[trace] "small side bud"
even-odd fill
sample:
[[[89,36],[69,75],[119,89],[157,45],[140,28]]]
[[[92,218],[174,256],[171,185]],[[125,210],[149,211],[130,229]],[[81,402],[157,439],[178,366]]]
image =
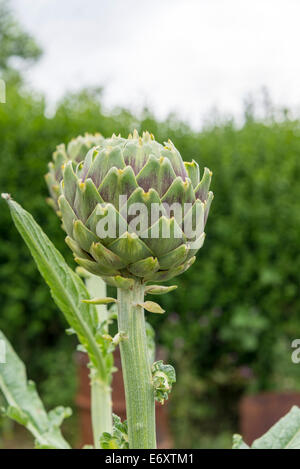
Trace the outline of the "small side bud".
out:
[[[160,314],[162,314],[166,311],[162,309],[160,305],[154,302],[150,301],[146,301],[146,302],[136,304],[138,305],[136,306],[140,306],[149,312]]]
[[[172,385],[176,382],[176,375],[175,370],[172,365],[165,364],[164,364],[162,360],[153,363],[151,370],[152,372],[152,383],[153,383],[155,399],[163,405],[165,400],[167,400],[170,393],[172,389]]]
[[[177,287],[176,285],[170,286],[151,285],[150,285],[145,288],[145,294],[160,295],[162,295],[170,292],[176,289]]]

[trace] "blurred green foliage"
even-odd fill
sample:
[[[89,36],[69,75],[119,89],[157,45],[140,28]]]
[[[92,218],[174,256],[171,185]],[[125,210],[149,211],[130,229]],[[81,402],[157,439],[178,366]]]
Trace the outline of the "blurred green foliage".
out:
[[[212,186],[215,196],[208,222],[205,244],[192,268],[173,282],[179,285],[178,289],[160,300],[168,315],[147,315],[156,329],[159,342],[166,348],[176,369],[178,380],[172,392],[171,407],[178,448],[205,446],[210,434],[219,433],[219,441],[227,441],[227,434],[237,430],[238,400],[244,392],[272,389],[298,389],[300,385],[300,368],[291,363],[291,341],[300,336],[300,299],[298,294],[300,265],[299,237],[300,233],[300,121],[291,119],[286,111],[275,115],[267,111],[265,119],[254,119],[255,112],[247,107],[243,125],[237,126],[232,120],[214,121],[197,133],[173,116],[160,123],[146,109],[138,119],[125,109],[115,109],[108,114],[101,107],[101,89],[86,90],[76,95],[68,95],[60,102],[54,115],[48,118],[44,98],[26,90],[22,82],[11,79],[7,84],[7,103],[0,106],[0,192],[10,192],[32,214],[65,257],[72,264],[72,256],[64,242],[64,235],[55,214],[46,204],[47,190],[43,179],[50,156],[56,145],[82,133],[99,131],[105,136],[120,132],[124,135],[136,128],[153,132],[159,142],[171,138],[185,160],[195,159],[201,167],[208,166],[214,173]],[[30,376],[37,381],[48,404],[70,404],[76,388],[75,368],[70,358],[75,346],[73,339],[65,336],[64,330],[66,326],[36,268],[25,245],[14,228],[8,211],[3,203],[0,213],[0,298],[1,304],[0,325],[28,366]],[[17,49],[15,36],[11,35],[17,55],[33,58],[39,55],[37,46],[29,45],[25,52]],[[5,68],[12,53],[5,52],[6,58],[0,54],[0,70]],[[0,46],[3,38],[0,21]]]

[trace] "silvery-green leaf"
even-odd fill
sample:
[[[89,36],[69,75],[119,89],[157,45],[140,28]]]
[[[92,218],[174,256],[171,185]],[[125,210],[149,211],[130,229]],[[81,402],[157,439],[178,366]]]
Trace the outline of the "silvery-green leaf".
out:
[[[37,392],[35,385],[32,381],[28,381],[24,364],[19,358],[4,335],[0,330],[0,338],[5,344],[5,363],[0,363],[0,388],[4,395],[8,405],[6,415],[12,419],[25,426],[32,434],[35,438],[38,446],[43,447],[59,449],[69,449],[70,447],[62,435],[59,428],[64,418],[70,416],[71,410],[62,407],[55,409],[47,414],[43,404]]]
[[[293,406],[290,411],[275,424],[262,436],[254,441],[251,448],[245,443],[240,435],[234,435],[233,440],[233,449],[284,449],[300,449],[300,408],[296,406]]]
[[[254,441],[252,445],[252,449],[300,449],[300,410],[298,406],[293,406],[291,410],[273,426],[270,429],[267,433],[258,439]]]

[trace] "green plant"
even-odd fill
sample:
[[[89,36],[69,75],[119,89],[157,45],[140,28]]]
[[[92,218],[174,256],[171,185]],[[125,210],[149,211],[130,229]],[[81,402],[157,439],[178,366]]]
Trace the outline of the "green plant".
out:
[[[97,373],[102,380],[111,378],[111,364],[107,359],[109,349],[120,342],[128,340],[128,335],[120,330],[116,340],[108,340],[108,346],[102,341],[105,337],[101,332],[101,325],[95,309],[92,303],[105,303],[109,300],[87,300],[87,292],[81,280],[66,264],[62,257],[30,215],[7,195],[3,194],[9,205],[15,224],[30,250],[41,273],[49,285],[53,298],[64,314],[72,328],[72,332],[77,334],[83,348],[89,353],[92,372]],[[0,364],[0,386],[6,399],[7,405],[2,411],[5,415],[23,425],[34,435],[36,448],[43,449],[69,449],[70,445],[62,436],[60,428],[64,418],[70,416],[71,412],[68,408],[58,407],[47,413],[37,392],[34,383],[27,379],[25,367],[14,351],[4,334],[0,331],[0,340],[5,343],[6,362]],[[294,406],[289,413],[276,424],[263,436],[253,443],[251,449],[300,449],[300,409]],[[160,361],[153,364],[152,369],[152,379],[154,395],[160,402],[166,398],[175,379],[174,369]],[[111,433],[105,431],[100,438],[100,447],[104,449],[125,448],[132,448],[130,443],[127,422],[122,423],[118,416],[113,416],[114,424]],[[235,435],[233,439],[233,449],[250,449],[241,436]],[[152,346],[151,343],[147,355],[148,364],[151,354]],[[134,326],[128,333],[135,332]],[[141,319],[133,319],[133,324]],[[145,431],[147,436],[149,430],[149,426]]]
[[[136,131],[127,140],[114,136],[109,140],[101,140],[100,146],[90,149],[81,163],[61,151],[55,154],[55,163],[59,160],[57,172],[52,164],[47,179],[51,194],[54,198],[54,207],[62,218],[64,228],[68,234],[66,241],[74,252],[77,263],[86,270],[103,278],[106,283],[117,287],[119,298],[96,298],[90,300],[81,280],[69,267],[31,216],[7,195],[3,194],[9,205],[15,224],[28,246],[58,305],[65,315],[71,327],[70,333],[76,333],[83,349],[89,354],[91,368],[95,448],[99,447],[100,429],[99,421],[109,404],[105,397],[110,395],[105,390],[110,384],[113,363],[111,353],[114,347],[120,343],[125,388],[128,425],[128,440],[130,448],[156,448],[155,423],[155,399],[162,403],[167,398],[175,379],[175,373],[170,365],[164,365],[160,360],[151,366],[144,314],[144,309],[156,313],[164,313],[163,309],[154,301],[144,301],[144,295],[148,293],[156,295],[167,293],[175,288],[146,284],[167,280],[187,270],[194,260],[196,252],[202,247],[204,240],[204,229],[213,195],[209,190],[211,174],[206,168],[200,181],[199,166],[194,162],[184,164],[179,153],[170,141],[164,147],[156,142],[150,133],[144,133],[141,138]],[[108,335],[107,320],[100,317],[94,306],[108,303],[117,303],[119,332],[114,339]],[[126,220],[121,203],[123,197],[128,198],[129,215],[137,214],[132,208],[145,209],[143,218],[132,224],[133,219]],[[110,228],[103,233],[103,226],[112,222],[113,228],[118,224],[119,232],[112,235]],[[157,217],[153,222],[153,207],[158,208]],[[61,157],[64,161],[62,179],[59,173],[61,166]],[[111,418],[108,410],[106,422]],[[103,434],[110,435],[105,427]],[[55,206],[57,198],[60,211]],[[111,209],[114,216],[107,216]]]
[[[49,286],[53,298],[63,313],[70,326],[68,333],[76,334],[80,343],[80,349],[88,353],[90,360],[90,366],[92,377],[104,388],[108,387],[110,383],[113,363],[111,357],[111,352],[115,346],[110,341],[104,339],[103,329],[105,321],[100,323],[95,306],[82,301],[88,298],[88,292],[81,279],[66,263],[60,254],[28,212],[15,202],[6,194],[2,196],[8,201],[13,219],[16,226],[31,252],[41,274]],[[19,384],[13,381],[9,387],[5,380],[6,372],[13,374],[14,365],[8,354],[8,364],[0,364],[0,375],[4,379],[0,380],[0,386],[10,405],[10,389]],[[26,425],[36,438],[34,427]],[[20,406],[21,410],[28,414],[27,408],[22,408],[22,400]],[[58,447],[54,440],[52,447]]]
[[[171,289],[152,285],[145,288],[146,283],[168,280],[188,269],[195,259],[196,252],[202,247],[204,240],[204,229],[213,195],[209,190],[211,174],[207,167],[200,182],[199,166],[194,162],[184,164],[179,153],[170,141],[163,146],[157,143],[152,135],[146,132],[140,138],[136,131],[126,139],[115,136],[100,143],[99,148],[92,148],[80,164],[70,160],[64,165],[61,185],[57,186],[58,203],[64,227],[68,235],[66,241],[74,253],[76,262],[85,269],[102,277],[105,282],[118,288],[118,318],[119,330],[124,335],[120,343],[126,396],[129,443],[132,448],[148,448],[155,447],[154,389],[152,383],[150,364],[148,358],[143,309],[157,313],[165,312],[155,302],[143,300],[145,293],[162,294]],[[193,224],[197,226],[190,237],[188,232]],[[159,211],[153,221],[153,208]],[[141,213],[136,219],[132,216]]]
[[[298,390],[300,385],[299,374],[290,359],[290,343],[300,332],[298,313],[300,306],[298,290],[300,262],[298,239],[300,224],[298,201],[300,196],[300,160],[299,117],[292,118],[289,110],[273,107],[273,113],[268,108],[260,120],[246,109],[244,122],[237,125],[233,118],[222,119],[215,115],[197,132],[173,115],[162,121],[156,119],[147,108],[138,116],[123,109],[114,109],[108,114],[103,111],[101,89],[90,89],[67,95],[62,99],[52,117],[47,117],[44,97],[33,90],[25,92],[14,79],[16,71],[11,69],[16,55],[25,64],[39,57],[40,50],[17,23],[7,6],[10,2],[0,1],[0,73],[7,82],[7,103],[0,106],[0,187],[24,203],[72,267],[72,259],[54,214],[45,208],[44,200],[47,194],[43,178],[49,157],[58,142],[67,141],[75,135],[101,130],[105,136],[120,132],[124,135],[136,128],[148,128],[161,142],[169,136],[184,158],[193,158],[202,166],[207,166],[214,171],[214,189],[218,195],[210,219],[209,236],[206,241],[205,252],[184,275],[175,279],[178,289],[160,299],[160,305],[172,315],[152,315],[149,319],[157,331],[157,341],[164,346],[179,373],[172,400],[172,429],[179,447],[204,445],[215,444],[219,422],[230,434],[237,425],[237,403],[244,392],[277,389]],[[30,376],[39,381],[42,396],[51,405],[57,401],[72,406],[75,386],[74,379],[61,378],[50,356],[59,353],[66,361],[76,337],[64,337],[64,322],[50,296],[16,231],[11,229],[8,210],[0,213],[0,289],[1,305],[0,328],[14,339],[14,346],[26,362]],[[185,370],[187,355],[189,359],[189,371]],[[181,427],[194,429],[192,435]],[[202,443],[203,428],[207,436]],[[185,301],[187,288],[189,301]],[[192,406],[185,400],[193,400]]]
[[[65,417],[71,416],[71,409],[62,407],[58,407],[47,413],[36,390],[35,383],[27,380],[26,371],[23,363],[18,357],[10,344],[4,335],[0,330],[0,339],[5,345],[6,363],[0,363],[0,387],[6,399],[8,406],[2,411],[6,416],[25,426],[35,437],[35,447],[41,449],[49,448],[66,449],[70,449],[69,445],[62,436],[60,431],[60,427]]]
[[[120,418],[113,414],[113,421],[114,425],[112,434],[104,432],[101,438],[100,443],[102,449],[129,449],[128,440],[128,430],[126,421],[122,423]]]
[[[80,136],[70,141],[66,146],[62,144],[58,146],[56,151],[52,154],[52,160],[49,164],[49,171],[45,178],[47,183],[50,196],[48,200],[49,205],[56,211],[57,215],[61,218],[61,214],[58,204],[58,199],[62,192],[63,169],[69,161],[76,167],[85,158],[87,151],[96,146],[98,148],[104,148],[106,144],[106,140],[99,134],[85,134],[85,136]],[[112,431],[112,399],[110,386],[104,386],[96,372],[90,373],[91,383],[91,406],[95,448],[100,446],[100,438],[103,433],[108,434]],[[111,339],[113,346],[117,345],[122,339],[122,333],[119,333],[113,338],[109,336],[108,324],[111,320],[111,315],[108,315],[107,304],[114,302],[113,298],[106,298],[106,283],[98,277],[81,268],[77,269],[82,273],[89,293],[93,296],[100,296],[104,299],[84,300],[88,303],[97,305],[98,320],[101,325],[101,333],[104,340]],[[152,350],[152,344],[154,341],[148,340],[148,349]],[[112,347],[109,359],[113,365]],[[149,332],[150,325],[146,323]],[[111,372],[115,369],[112,364]]]

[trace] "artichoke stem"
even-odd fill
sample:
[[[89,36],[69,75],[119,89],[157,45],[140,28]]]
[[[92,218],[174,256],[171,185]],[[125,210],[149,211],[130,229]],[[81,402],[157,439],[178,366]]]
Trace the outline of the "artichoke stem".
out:
[[[94,445],[95,449],[100,449],[100,439],[101,435],[105,432],[112,433],[112,407],[111,390],[110,386],[96,378],[91,380],[91,410],[92,422],[94,441]]]
[[[130,449],[156,449],[155,417],[155,410],[154,389],[152,384],[151,367],[147,346],[144,312],[144,309],[137,303],[143,303],[144,299],[144,287],[138,280],[131,289],[118,289],[118,325],[119,331],[123,331],[127,338],[120,342],[121,358],[125,391],[129,446]]]

